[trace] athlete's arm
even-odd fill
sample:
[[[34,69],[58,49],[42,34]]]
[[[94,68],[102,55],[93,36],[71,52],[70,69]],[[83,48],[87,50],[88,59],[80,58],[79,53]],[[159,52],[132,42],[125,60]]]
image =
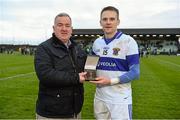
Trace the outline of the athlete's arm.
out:
[[[126,73],[122,75],[118,78],[115,78],[111,79],[111,84],[115,84],[120,83],[121,84],[131,82],[133,80],[135,80],[139,78],[140,73],[139,64],[132,64],[134,65],[130,66],[130,70]]]

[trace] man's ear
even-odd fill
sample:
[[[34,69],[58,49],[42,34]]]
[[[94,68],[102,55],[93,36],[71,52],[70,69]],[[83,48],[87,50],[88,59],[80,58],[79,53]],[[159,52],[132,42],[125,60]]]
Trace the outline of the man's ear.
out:
[[[53,31],[55,31],[55,28],[53,24],[52,29],[53,27]]]

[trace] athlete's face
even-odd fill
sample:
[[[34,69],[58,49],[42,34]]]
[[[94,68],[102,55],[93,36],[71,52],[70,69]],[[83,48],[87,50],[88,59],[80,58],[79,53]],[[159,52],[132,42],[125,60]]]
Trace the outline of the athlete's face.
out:
[[[71,21],[69,17],[65,16],[61,16],[63,17],[57,17],[57,19],[55,21],[53,28],[55,34],[58,39],[59,39],[64,43],[68,42],[69,38],[71,37],[72,31]]]
[[[100,23],[105,34],[108,35],[113,36],[117,31],[117,26],[118,26],[120,22],[117,16],[117,13],[114,11],[105,11],[101,14],[101,18]]]

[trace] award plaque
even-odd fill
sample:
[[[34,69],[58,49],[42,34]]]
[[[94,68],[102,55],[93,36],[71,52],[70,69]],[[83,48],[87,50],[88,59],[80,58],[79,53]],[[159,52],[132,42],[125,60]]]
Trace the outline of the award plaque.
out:
[[[85,65],[85,70],[87,73],[86,81],[91,81],[95,80],[96,76],[96,67],[98,63],[99,59],[99,56],[89,56],[91,55],[87,56],[87,59]]]

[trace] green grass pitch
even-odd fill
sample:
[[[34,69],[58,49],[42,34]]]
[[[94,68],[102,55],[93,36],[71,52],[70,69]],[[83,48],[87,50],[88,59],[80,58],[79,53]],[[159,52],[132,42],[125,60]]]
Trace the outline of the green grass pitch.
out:
[[[180,56],[151,56],[147,58],[141,58],[140,63],[141,71],[140,79],[132,82],[133,96],[133,118],[136,119],[180,119]],[[38,81],[36,76],[34,72],[33,56],[23,56],[19,54],[11,55],[4,54],[0,54],[0,119],[35,119],[35,104],[37,96],[38,88]],[[85,90],[85,99],[82,114],[82,119],[94,119],[93,112],[93,100],[95,89],[94,85],[87,82],[84,84]]]

